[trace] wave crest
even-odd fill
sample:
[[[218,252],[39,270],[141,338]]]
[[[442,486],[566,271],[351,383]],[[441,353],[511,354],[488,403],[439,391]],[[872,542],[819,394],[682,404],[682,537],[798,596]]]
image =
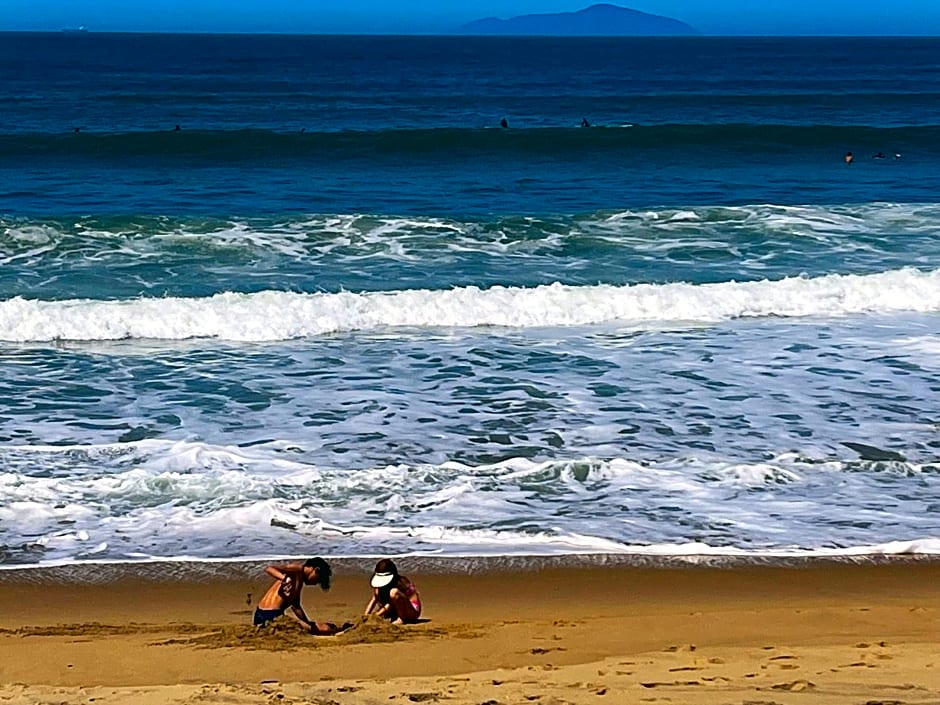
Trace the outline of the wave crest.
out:
[[[368,293],[345,292],[312,294],[272,291],[247,294],[228,292],[205,298],[147,298],[112,301],[82,300],[53,301],[29,300],[19,297],[0,302],[0,339],[13,342],[88,341],[131,339],[185,340],[195,337],[235,341],[275,341],[353,331],[368,331],[392,327],[423,328],[492,326],[522,328],[591,325],[618,322],[641,324],[669,322],[711,323],[742,317],[840,316],[845,314],[940,311],[940,270],[923,271],[909,268],[869,275],[837,275],[695,285],[685,283],[581,286],[554,284],[528,288],[495,286],[486,290],[474,286],[443,290],[414,290]]]

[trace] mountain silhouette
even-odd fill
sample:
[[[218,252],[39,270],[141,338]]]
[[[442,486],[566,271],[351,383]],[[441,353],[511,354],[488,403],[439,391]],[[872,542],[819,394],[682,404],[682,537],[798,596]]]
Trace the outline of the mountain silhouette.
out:
[[[458,33],[478,35],[534,35],[567,36],[641,36],[664,35],[670,36],[698,34],[697,30],[680,20],[646,13],[610,4],[596,4],[580,11],[549,14],[529,14],[506,19],[491,17],[470,22],[459,28]]]

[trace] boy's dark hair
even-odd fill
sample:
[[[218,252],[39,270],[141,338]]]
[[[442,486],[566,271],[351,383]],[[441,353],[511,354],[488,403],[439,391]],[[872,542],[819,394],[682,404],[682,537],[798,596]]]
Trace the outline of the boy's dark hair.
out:
[[[304,567],[311,567],[317,570],[319,578],[318,582],[322,590],[327,591],[330,589],[330,583],[332,572],[330,565],[321,557],[316,557],[308,559],[304,564]]]

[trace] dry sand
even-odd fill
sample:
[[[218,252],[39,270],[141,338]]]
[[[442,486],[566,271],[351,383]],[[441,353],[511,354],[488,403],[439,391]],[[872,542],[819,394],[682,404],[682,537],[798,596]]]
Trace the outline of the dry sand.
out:
[[[247,626],[255,602],[265,582],[167,585],[127,580],[102,586],[0,584],[0,703],[20,704],[313,703],[320,705],[434,703],[506,705],[517,703],[683,703],[759,705],[798,703],[940,705],[940,565],[932,563],[873,566],[822,564],[805,568],[668,569],[606,568],[464,575],[412,575],[423,593],[426,623],[401,627],[367,620],[340,637],[311,637],[286,618],[261,632]],[[331,593],[306,588],[303,602],[318,620],[355,620],[368,599],[367,575],[338,575]]]

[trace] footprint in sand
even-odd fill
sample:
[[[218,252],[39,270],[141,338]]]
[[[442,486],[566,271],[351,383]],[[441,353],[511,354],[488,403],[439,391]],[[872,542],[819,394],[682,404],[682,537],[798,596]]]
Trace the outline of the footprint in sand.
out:
[[[674,653],[674,652],[683,651],[687,650],[687,651],[691,652],[695,651],[697,647],[693,644],[690,644],[686,646],[682,646],[672,645],[667,647],[663,649],[663,652]]]
[[[771,688],[775,690],[781,690],[793,692],[799,692],[813,689],[817,686],[810,681],[804,680],[797,680],[791,682],[772,685]]]
[[[641,682],[640,685],[645,688],[669,687],[698,686],[704,685],[699,681],[680,681],[676,680],[671,682]]]
[[[718,676],[712,677],[703,676],[702,681],[715,684],[722,683],[729,683],[730,679],[726,677],[722,676]]]
[[[800,666],[792,663],[788,663],[788,661],[795,660],[797,657],[787,654],[784,654],[776,656],[770,657],[769,661],[778,663],[772,663],[770,664],[782,670],[793,670],[801,668]]]

